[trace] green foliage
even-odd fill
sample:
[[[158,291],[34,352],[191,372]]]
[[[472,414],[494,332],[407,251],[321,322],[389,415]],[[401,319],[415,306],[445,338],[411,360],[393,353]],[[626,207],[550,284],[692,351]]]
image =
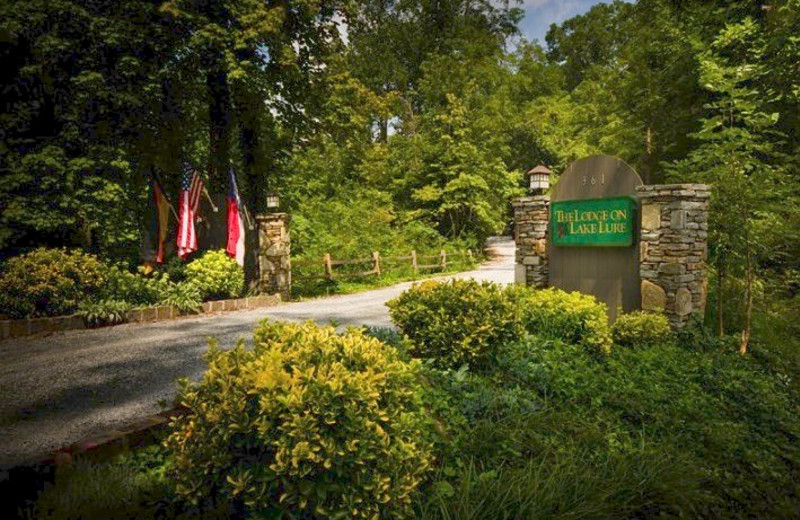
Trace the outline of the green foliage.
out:
[[[254,332],[254,349],[245,349],[242,344],[225,353],[213,346],[207,356],[209,368],[199,383],[184,382],[179,399],[188,412],[174,420],[167,444],[175,459],[173,475],[178,494],[195,501],[211,493],[239,502],[248,513],[276,518],[400,518],[408,511],[412,494],[431,463],[429,423],[422,405],[418,364],[401,361],[394,349],[354,329],[340,336],[332,327],[319,328],[312,324],[287,324],[263,322]]]
[[[464,364],[483,366],[492,362],[496,350],[500,345],[515,340],[520,330],[511,301],[506,297],[500,285],[470,280],[430,281],[418,283],[395,299],[388,302],[391,319],[410,340],[413,346],[412,353],[417,356],[431,360],[440,368],[457,368]]]
[[[432,360],[439,368],[457,368],[464,364],[486,368],[493,364],[499,348],[527,333],[583,345],[597,353],[607,353],[611,346],[611,334],[605,305],[588,296],[577,292],[569,293],[555,289],[535,290],[522,286],[510,286],[506,288],[487,282],[480,283],[473,280],[453,280],[446,282],[428,281],[417,284],[387,304],[392,320],[411,341],[413,355]]]
[[[107,462],[99,462],[88,459],[78,458],[68,465],[57,467],[54,484],[46,488],[39,498],[33,511],[28,511],[21,517],[42,520],[62,520],[78,518],[85,520],[106,520],[111,518],[119,520],[131,520],[164,518],[163,514],[156,514],[152,506],[155,502],[168,496],[168,482],[166,478],[166,469],[169,465],[161,448],[155,446],[131,452],[126,452]]]
[[[611,332],[608,323],[608,311],[605,304],[596,300],[593,296],[583,294],[576,291],[568,293],[559,289],[533,290],[525,286],[511,286],[506,290],[520,315],[521,326],[527,333],[584,345],[596,353],[607,353],[611,347]]]
[[[185,282],[175,284],[170,284],[159,303],[165,305],[170,305],[179,309],[182,313],[187,314],[197,313],[202,303],[201,294],[198,288],[193,284]]]
[[[531,518],[546,520],[555,519],[652,518],[655,511],[677,515],[698,493],[693,489],[687,490],[687,479],[692,477],[691,470],[683,467],[671,456],[650,449],[631,455],[609,453],[590,462],[583,460],[590,453],[582,452],[562,452],[545,454],[538,458],[511,465],[502,465],[493,470],[479,465],[474,459],[457,470],[455,482],[443,473],[420,500],[415,518],[422,520],[445,519],[454,520],[488,518],[518,519]]]
[[[627,347],[648,347],[664,343],[670,336],[670,328],[668,320],[664,315],[643,311],[636,311],[618,315],[612,327],[612,337],[615,344]]]
[[[396,202],[409,211],[409,216],[430,224],[443,235],[454,238],[472,236],[482,240],[503,230],[507,213],[504,201],[516,193],[521,176],[520,171],[510,171],[503,160],[503,153],[508,150],[494,138],[499,129],[484,119],[463,100],[454,94],[447,93],[445,105],[437,111],[433,111],[420,121],[421,132],[395,136],[391,141],[391,154],[387,157],[383,168],[394,187],[393,191]]]
[[[145,276],[141,267],[135,274],[122,267],[113,266],[108,268],[105,274],[106,281],[101,291],[102,298],[123,301],[135,306],[143,306],[157,304],[168,294],[172,285],[169,276],[154,271],[150,276]]]
[[[77,314],[83,318],[85,323],[89,326],[113,325],[127,321],[127,312],[132,307],[127,301],[109,300],[105,299],[94,302],[82,302],[79,304]]]
[[[244,273],[235,260],[228,256],[224,250],[206,252],[200,257],[186,266],[186,283],[192,285],[198,289],[202,300],[210,300],[232,298],[238,298],[244,291]]]
[[[68,314],[76,310],[80,301],[99,293],[105,282],[105,268],[96,257],[77,251],[40,248],[29,253],[12,258],[5,262],[0,280],[0,313],[16,318],[22,318],[32,316],[50,316]]]
[[[800,449],[795,441],[800,430],[797,399],[783,374],[764,362],[728,351],[702,352],[664,343],[647,348],[616,349],[607,356],[597,357],[582,347],[531,336],[518,343],[502,347],[492,372],[479,374],[468,371],[429,377],[450,411],[444,415],[452,435],[441,473],[418,507],[417,518],[648,518],[684,516],[695,518],[751,517],[792,518],[799,498]]]

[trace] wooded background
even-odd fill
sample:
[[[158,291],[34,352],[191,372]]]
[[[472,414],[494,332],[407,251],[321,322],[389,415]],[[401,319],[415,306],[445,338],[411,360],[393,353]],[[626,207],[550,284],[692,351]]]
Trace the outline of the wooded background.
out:
[[[509,198],[523,191],[522,171],[541,162],[558,172],[574,159],[601,152],[622,157],[649,182],[705,182],[714,185],[711,261],[720,284],[717,293],[793,296],[800,287],[800,211],[797,204],[800,133],[800,1],[645,0],[596,5],[587,13],[551,27],[544,42],[527,42],[518,31],[522,12],[514,3],[483,0],[413,0],[291,1],[223,0],[121,1],[7,0],[0,7],[0,54],[6,72],[0,81],[3,102],[0,141],[0,256],[8,257],[38,246],[78,246],[112,260],[136,263],[146,210],[146,186],[152,167],[159,172],[174,203],[182,159],[201,169],[217,206],[223,206],[228,162],[233,161],[243,199],[252,214],[263,211],[266,191],[278,190],[293,219],[293,246],[298,255],[356,257],[370,251],[407,251],[426,243],[434,250],[449,242],[464,249],[509,226]],[[200,248],[218,248],[224,239],[224,213],[205,209]]]

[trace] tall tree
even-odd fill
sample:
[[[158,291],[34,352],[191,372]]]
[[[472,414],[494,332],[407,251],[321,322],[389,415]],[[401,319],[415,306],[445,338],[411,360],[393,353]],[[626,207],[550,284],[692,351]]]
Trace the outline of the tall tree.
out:
[[[724,302],[725,283],[731,278],[744,278],[743,302],[744,318],[740,352],[744,354],[750,342],[754,301],[754,288],[761,242],[755,232],[758,221],[769,217],[784,194],[780,173],[773,165],[777,133],[774,129],[780,114],[768,110],[776,92],[764,91],[759,84],[771,71],[762,62],[765,50],[762,34],[754,19],[746,18],[741,22],[727,25],[709,46],[702,49],[699,55],[702,85],[714,96],[706,106],[708,111],[701,128],[694,136],[701,143],[686,159],[674,164],[675,175],[683,179],[690,178],[713,185],[711,232],[713,248],[712,262],[717,272],[718,332],[724,333]]]

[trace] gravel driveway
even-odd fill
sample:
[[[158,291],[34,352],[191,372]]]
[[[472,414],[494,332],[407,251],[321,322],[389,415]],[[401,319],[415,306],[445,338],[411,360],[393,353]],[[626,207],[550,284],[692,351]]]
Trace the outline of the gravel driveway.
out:
[[[275,307],[147,324],[128,324],[100,329],[59,333],[44,337],[22,338],[0,342],[0,467],[18,464],[100,432],[119,427],[160,410],[158,401],[172,399],[176,392],[175,379],[181,377],[198,378],[205,368],[202,358],[209,337],[217,337],[222,347],[231,347],[239,337],[248,339],[255,324],[266,317],[278,320],[295,321],[313,320],[324,325],[333,320],[341,325],[391,326],[385,304],[412,284],[402,283],[391,287],[354,294],[281,304]],[[510,238],[496,238],[488,243],[496,256],[476,270],[451,276],[508,283],[514,280],[514,244]]]

